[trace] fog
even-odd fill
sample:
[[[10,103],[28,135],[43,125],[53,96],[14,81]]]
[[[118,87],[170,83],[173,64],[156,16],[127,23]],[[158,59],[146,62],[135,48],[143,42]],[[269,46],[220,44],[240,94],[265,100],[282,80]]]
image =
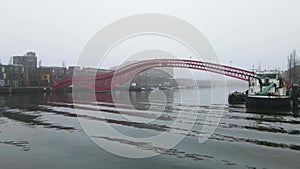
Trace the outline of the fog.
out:
[[[144,13],[158,13],[171,15],[182,19],[192,24],[204,34],[215,48],[218,53],[222,63],[228,65],[231,61],[232,66],[248,69],[256,68],[260,62],[262,68],[267,69],[272,69],[276,68],[285,69],[287,64],[287,56],[292,49],[300,49],[300,25],[299,21],[300,11],[299,9],[300,1],[294,0],[267,0],[263,1],[253,0],[211,0],[203,1],[193,0],[189,1],[169,0],[164,1],[156,0],[149,1],[131,0],[122,1],[110,0],[103,0],[99,1],[93,0],[64,1],[58,0],[25,0],[21,1],[17,0],[0,0],[0,18],[1,22],[0,31],[0,58],[2,63],[7,64],[11,56],[16,55],[21,55],[28,51],[32,51],[36,52],[39,60],[42,60],[42,65],[61,65],[63,59],[67,65],[74,65],[84,46],[93,35],[102,28],[110,23],[127,16]]]

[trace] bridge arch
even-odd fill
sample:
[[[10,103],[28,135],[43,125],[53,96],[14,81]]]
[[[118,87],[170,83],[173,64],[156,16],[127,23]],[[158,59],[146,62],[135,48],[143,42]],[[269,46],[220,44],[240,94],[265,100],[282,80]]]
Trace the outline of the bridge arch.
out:
[[[112,88],[124,83],[129,80],[137,74],[149,69],[156,68],[168,67],[181,68],[185,68],[204,71],[215,73],[242,80],[247,81],[251,78],[256,78],[256,74],[254,72],[233,67],[224,65],[207,62],[198,61],[192,60],[170,59],[154,59],[152,60],[147,60],[134,63],[131,64],[110,72],[94,76],[78,76],[71,78],[67,78],[53,83],[52,88],[53,90],[65,87],[71,85],[77,85],[97,91],[105,90],[109,90]]]

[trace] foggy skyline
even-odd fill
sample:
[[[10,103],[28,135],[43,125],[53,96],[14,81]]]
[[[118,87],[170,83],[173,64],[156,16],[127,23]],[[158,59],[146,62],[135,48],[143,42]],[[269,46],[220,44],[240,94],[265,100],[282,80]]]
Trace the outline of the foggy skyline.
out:
[[[117,20],[130,15],[145,13],[158,13],[171,15],[185,20],[193,25],[203,33],[209,40],[215,48],[218,53],[222,63],[229,65],[232,61],[232,66],[239,67],[246,69],[252,69],[253,64],[257,68],[260,62],[262,69],[273,69],[275,68],[286,69],[287,61],[287,56],[292,49],[300,49],[300,37],[299,33],[300,27],[299,19],[300,13],[299,8],[300,2],[296,0],[290,0],[286,1],[280,0],[268,1],[248,0],[242,1],[234,0],[224,1],[220,0],[208,1],[161,1],[155,0],[146,2],[137,0],[119,1],[114,0],[88,1],[70,1],[46,0],[42,1],[34,0],[27,0],[23,1],[13,0],[0,0],[0,17],[1,21],[0,34],[0,58],[2,63],[7,64],[11,56],[18,55],[22,55],[28,51],[33,51],[37,53],[38,60],[42,60],[43,65],[61,65],[62,61],[66,61],[66,65],[75,65],[77,58],[85,45],[92,36],[103,27]]]

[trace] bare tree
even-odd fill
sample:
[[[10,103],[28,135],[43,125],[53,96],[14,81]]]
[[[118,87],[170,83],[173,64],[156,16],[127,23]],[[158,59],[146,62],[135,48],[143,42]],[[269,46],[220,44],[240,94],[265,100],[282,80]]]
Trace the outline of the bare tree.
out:
[[[66,64],[64,60],[62,60],[62,67],[66,67]]]
[[[296,72],[297,74],[296,69],[297,65],[296,54],[296,50],[292,50],[292,53],[291,51],[288,57],[288,72],[289,80],[291,83],[295,83],[297,82],[296,78],[297,78]]]
[[[42,60],[40,58],[39,63],[39,67],[42,67]]]

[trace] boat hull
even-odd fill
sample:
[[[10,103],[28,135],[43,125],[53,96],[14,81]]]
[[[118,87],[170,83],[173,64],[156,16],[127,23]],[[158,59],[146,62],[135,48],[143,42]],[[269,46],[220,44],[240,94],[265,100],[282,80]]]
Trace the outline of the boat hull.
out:
[[[244,104],[245,102],[245,94],[241,92],[235,92],[230,94],[229,93],[228,99],[228,103],[231,104]]]
[[[291,107],[291,101],[290,97],[286,96],[267,96],[251,95],[247,95],[245,99],[247,108],[260,108],[277,109],[290,109]]]

